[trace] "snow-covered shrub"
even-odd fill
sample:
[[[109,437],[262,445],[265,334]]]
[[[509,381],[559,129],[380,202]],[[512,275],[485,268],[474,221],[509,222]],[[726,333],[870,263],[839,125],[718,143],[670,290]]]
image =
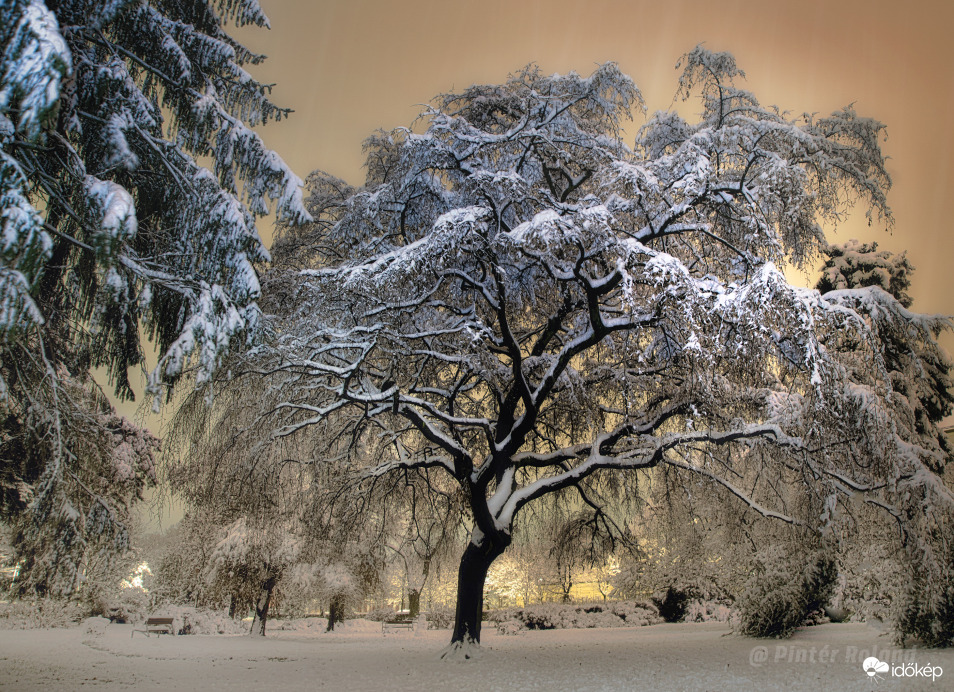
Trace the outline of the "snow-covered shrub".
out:
[[[169,605],[160,608],[149,614],[156,617],[172,617],[174,631],[178,634],[208,635],[221,634],[247,634],[248,626],[241,621],[233,619],[220,611],[207,609]]]
[[[740,618],[739,629],[744,635],[781,638],[790,636],[795,630],[819,612],[832,596],[837,578],[837,570],[834,560],[825,553],[817,553],[810,558],[800,574],[793,566],[794,558],[784,558],[779,548],[763,551],[760,568],[756,570],[737,602]]]
[[[744,634],[759,637],[787,637],[802,623],[803,617],[798,601],[796,589],[790,584],[776,580],[766,580],[756,579],[742,595],[739,600],[740,620],[740,631]]]
[[[925,579],[924,573],[914,575],[913,584],[903,596],[900,603],[896,621],[898,633],[895,639],[900,643],[904,643],[907,637],[912,637],[929,647],[948,647],[954,644],[954,585],[949,584],[939,593],[933,593],[933,602],[924,583]]]
[[[643,602],[626,600],[628,601],[617,601],[609,604],[610,612],[626,622],[628,626],[642,626],[659,623],[661,619],[656,608],[651,604]]]
[[[324,617],[303,617],[299,618],[276,619],[270,620],[270,630],[275,631],[293,632],[304,634],[325,634],[329,632],[351,634],[380,634],[381,626],[379,622],[361,618],[349,619],[341,622],[330,632],[327,627],[328,620]]]
[[[554,604],[536,604],[520,608],[509,608],[486,612],[486,620],[499,624],[512,620],[520,621],[528,629],[548,630],[557,628],[563,620],[558,614],[560,610],[567,607]]]
[[[85,618],[82,624],[85,634],[96,636],[100,636],[105,633],[106,629],[111,622],[108,618],[97,616]]]
[[[455,618],[455,611],[453,608],[441,607],[434,607],[425,615],[430,629],[450,629],[454,622]]]
[[[499,634],[506,635],[515,635],[527,631],[527,629],[523,622],[517,619],[513,618],[496,624],[496,629]]]
[[[635,627],[658,623],[660,619],[653,608],[631,602],[616,602],[575,605],[552,603],[533,604],[522,608],[510,608],[492,611],[487,614],[487,620],[496,624],[498,629],[510,622],[520,622],[524,628],[534,630],[627,627]]]
[[[76,601],[52,599],[46,599],[35,602],[31,602],[20,600],[15,600],[8,602],[0,602],[0,629],[39,629],[71,627],[84,620],[90,613],[87,605]]]
[[[717,601],[694,599],[690,599],[686,605],[684,621],[689,622],[708,622],[712,621],[721,622],[728,622],[734,619],[735,615],[734,609],[728,604],[723,602]]]
[[[309,617],[305,618],[297,618],[274,620],[271,623],[271,630],[288,631],[306,633],[319,633],[324,632],[327,628],[327,619],[323,617]]]
[[[140,588],[123,588],[119,592],[100,599],[92,605],[91,612],[95,615],[100,615],[107,618],[111,621],[122,623],[142,620],[150,611],[150,599],[148,593]]]
[[[366,619],[371,621],[380,622],[386,621],[394,617],[395,613],[394,609],[390,607],[381,607],[370,610],[364,617]]]

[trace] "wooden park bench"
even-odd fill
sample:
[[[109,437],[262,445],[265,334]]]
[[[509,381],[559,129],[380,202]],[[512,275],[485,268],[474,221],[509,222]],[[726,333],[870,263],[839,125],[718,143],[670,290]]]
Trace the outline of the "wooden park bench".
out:
[[[396,629],[401,629],[412,630],[414,625],[414,620],[412,620],[409,613],[398,613],[393,617],[386,620],[382,621],[382,633],[386,634],[389,630]]]
[[[148,636],[154,633],[158,635],[165,634],[175,635],[173,623],[174,618],[170,617],[152,617],[145,620],[142,628],[133,629],[131,633],[131,639],[137,631]]]

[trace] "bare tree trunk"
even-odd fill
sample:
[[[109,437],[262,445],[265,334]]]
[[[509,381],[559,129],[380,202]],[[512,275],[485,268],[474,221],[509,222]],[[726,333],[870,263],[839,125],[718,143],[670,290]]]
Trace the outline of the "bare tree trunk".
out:
[[[471,540],[464,552],[459,569],[455,625],[451,641],[451,648],[456,644],[464,645],[479,644],[483,606],[483,598],[484,586],[488,570],[494,560],[502,554],[510,542],[510,537],[501,531],[493,536],[484,535],[479,546]]]
[[[569,566],[561,566],[560,568],[562,594],[561,601],[562,603],[566,604],[570,602],[570,593],[573,585],[571,567]]]
[[[265,636],[265,629],[273,591],[277,580],[275,575],[269,574],[262,585],[257,599],[255,605],[255,614],[250,632],[250,636]]]
[[[329,616],[326,631],[333,631],[336,623],[343,622],[344,606],[342,597],[338,596],[334,596],[331,600],[329,606]]]
[[[431,559],[429,555],[422,559],[423,563],[419,577],[412,582],[410,572],[408,570],[408,608],[411,619],[416,619],[420,613],[421,594],[428,579]]]
[[[408,592],[408,603],[409,617],[412,619],[416,619],[420,612],[421,591],[417,590],[411,589]]]

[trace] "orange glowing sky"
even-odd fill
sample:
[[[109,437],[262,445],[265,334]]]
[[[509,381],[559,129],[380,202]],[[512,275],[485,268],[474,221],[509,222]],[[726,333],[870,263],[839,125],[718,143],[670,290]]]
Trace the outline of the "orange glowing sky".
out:
[[[917,311],[954,313],[954,243],[947,218],[954,156],[954,61],[950,53],[954,8],[952,0],[725,0],[706,2],[695,0],[530,0],[319,0],[312,2],[261,0],[272,30],[241,30],[238,35],[250,47],[270,57],[251,71],[260,80],[274,83],[273,100],[296,111],[287,121],[262,128],[262,136],[302,178],[317,167],[357,184],[363,180],[361,142],[376,129],[409,125],[423,103],[437,94],[479,83],[496,83],[527,63],[536,62],[544,71],[589,74],[597,63],[613,60],[638,83],[651,112],[671,106],[678,74],[673,68],[679,57],[702,41],[712,50],[730,50],[747,74],[746,86],[763,102],[794,112],[826,113],[853,102],[858,112],[887,123],[889,138],[884,144],[894,185],[889,197],[897,221],[893,234],[866,226],[861,213],[829,238],[838,242],[854,237],[877,240],[883,249],[906,250],[916,268],[912,293]],[[262,223],[262,234],[268,242],[272,230]],[[638,113],[631,134],[643,122]]]

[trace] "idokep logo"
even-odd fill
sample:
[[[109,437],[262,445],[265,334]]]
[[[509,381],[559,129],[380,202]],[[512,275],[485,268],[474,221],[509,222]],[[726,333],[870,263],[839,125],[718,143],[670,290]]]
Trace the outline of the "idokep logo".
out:
[[[890,673],[891,677],[910,678],[919,677],[930,678],[934,681],[943,675],[943,669],[939,666],[933,666],[929,663],[923,666],[911,662],[898,664],[893,666],[872,656],[865,659],[862,664],[862,668],[869,677],[883,680],[882,675]]]
[[[888,673],[890,667],[888,663],[880,660],[873,656],[865,659],[862,665],[863,669],[869,677],[876,677],[880,678],[880,674]]]

